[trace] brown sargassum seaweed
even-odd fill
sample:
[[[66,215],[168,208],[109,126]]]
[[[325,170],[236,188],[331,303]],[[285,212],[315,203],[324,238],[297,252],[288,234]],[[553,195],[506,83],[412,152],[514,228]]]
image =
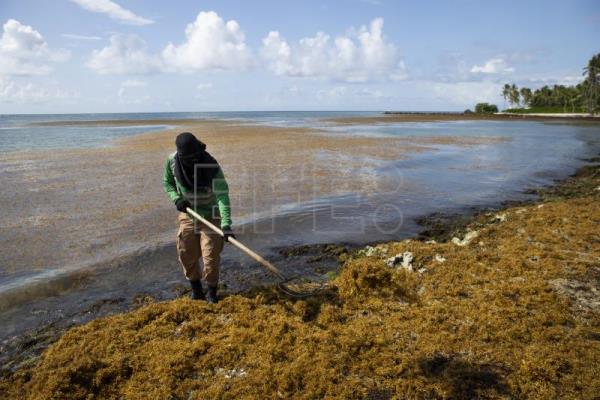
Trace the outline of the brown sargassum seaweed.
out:
[[[480,215],[468,229],[478,230],[478,236],[467,245],[409,240],[380,245],[382,256],[350,256],[328,290],[315,297],[302,300],[287,299],[268,289],[226,297],[217,306],[181,298],[174,301],[150,304],[129,313],[96,320],[68,331],[42,355],[38,362],[1,379],[0,392],[4,398],[51,399],[57,398],[170,399],[346,398],[350,399],[433,398],[595,398],[600,392],[600,203],[600,190],[591,189],[575,198],[554,198],[548,202],[502,210],[499,215]],[[414,272],[386,266],[384,258],[407,251],[413,252]],[[597,171],[591,182],[598,187]]]

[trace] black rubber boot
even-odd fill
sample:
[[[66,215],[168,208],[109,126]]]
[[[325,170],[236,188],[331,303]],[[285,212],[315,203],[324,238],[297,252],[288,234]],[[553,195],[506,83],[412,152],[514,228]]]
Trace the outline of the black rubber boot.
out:
[[[191,298],[194,300],[205,300],[205,298],[203,290],[201,281],[197,280],[199,281],[190,281],[190,282],[192,289]]]
[[[206,299],[208,303],[216,304],[218,301],[217,290],[217,286],[208,286],[207,294]]]

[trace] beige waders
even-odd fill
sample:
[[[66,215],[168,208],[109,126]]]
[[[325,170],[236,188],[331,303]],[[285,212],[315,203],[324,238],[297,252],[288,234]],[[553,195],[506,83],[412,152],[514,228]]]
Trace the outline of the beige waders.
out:
[[[176,245],[179,260],[184,270],[185,275],[188,280],[193,281],[204,279],[207,285],[212,286],[217,286],[219,278],[219,270],[220,256],[224,242],[223,237],[203,224],[195,223],[193,219],[185,213],[179,213],[178,220],[179,227],[177,234]],[[221,220],[212,218],[209,221],[219,226]],[[202,274],[200,273],[199,262],[200,257],[202,257],[203,263],[203,267]]]

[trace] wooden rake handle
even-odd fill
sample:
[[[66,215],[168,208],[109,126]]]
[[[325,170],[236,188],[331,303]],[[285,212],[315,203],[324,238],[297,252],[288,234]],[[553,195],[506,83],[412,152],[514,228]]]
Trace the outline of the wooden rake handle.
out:
[[[271,263],[258,254],[253,251],[247,247],[235,238],[229,237],[227,241],[258,262],[273,273],[275,275],[282,280],[288,279]],[[192,209],[189,206],[186,210],[188,214],[207,226],[212,230],[222,236],[225,236],[222,230],[201,216]]]

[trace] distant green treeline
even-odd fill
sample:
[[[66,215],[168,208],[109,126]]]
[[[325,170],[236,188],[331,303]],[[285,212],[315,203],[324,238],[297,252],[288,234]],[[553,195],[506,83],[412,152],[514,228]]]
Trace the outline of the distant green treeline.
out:
[[[591,114],[600,111],[600,52],[591,58],[583,70],[584,81],[574,86],[557,85],[549,86],[544,86],[535,90],[525,87],[518,88],[515,84],[505,84],[502,91],[502,96],[513,108],[506,110],[508,112],[549,112],[553,113],[568,112],[587,112]]]

